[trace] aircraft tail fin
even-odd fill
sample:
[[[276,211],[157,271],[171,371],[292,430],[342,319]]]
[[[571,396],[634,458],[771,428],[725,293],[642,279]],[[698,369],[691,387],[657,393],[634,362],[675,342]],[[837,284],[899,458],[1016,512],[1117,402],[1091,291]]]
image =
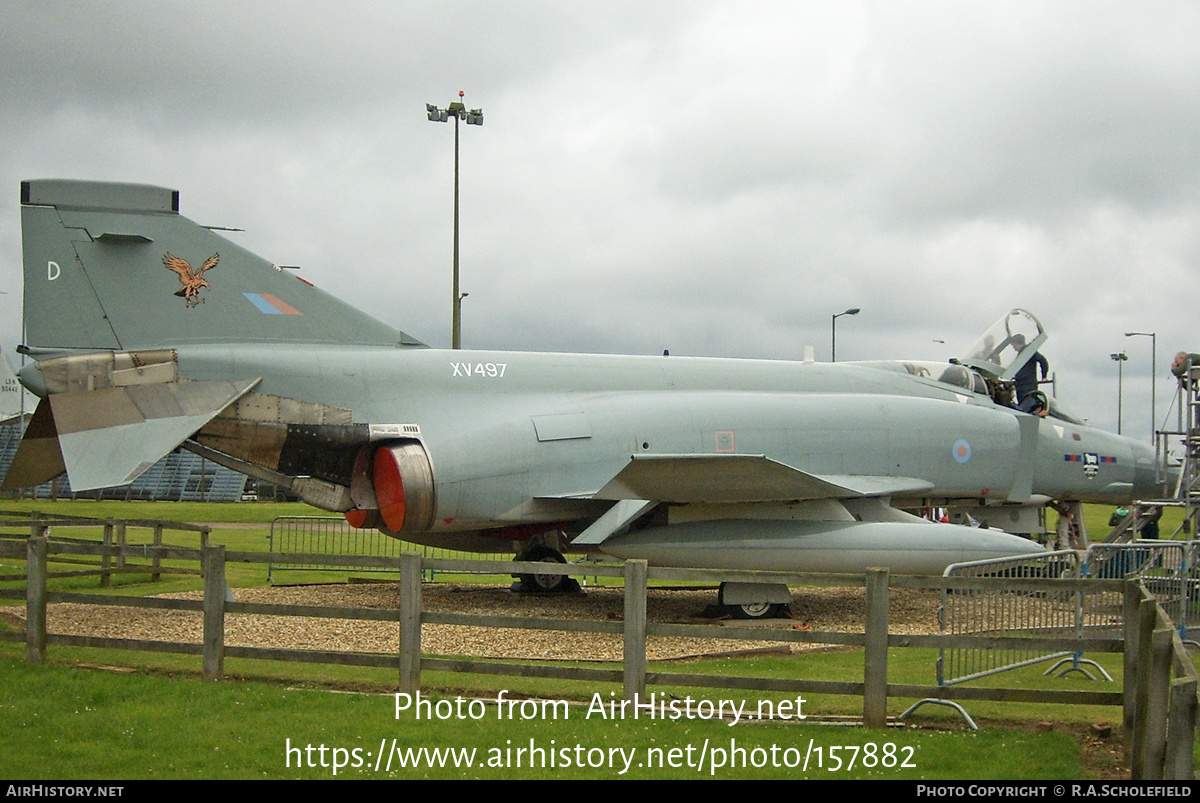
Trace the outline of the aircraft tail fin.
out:
[[[146,185],[60,180],[34,180],[21,183],[22,225],[24,249],[24,308],[27,344],[35,348],[128,350],[167,347],[190,343],[249,342],[323,343],[392,346],[424,346],[420,342],[320,290],[291,273],[179,214],[179,191]]]

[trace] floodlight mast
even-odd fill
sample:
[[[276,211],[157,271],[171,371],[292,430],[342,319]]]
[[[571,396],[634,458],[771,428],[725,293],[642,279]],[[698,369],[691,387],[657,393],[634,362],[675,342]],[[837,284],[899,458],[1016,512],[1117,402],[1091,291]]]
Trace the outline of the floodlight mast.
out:
[[[1156,400],[1157,396],[1156,389],[1157,355],[1156,332],[1126,332],[1125,337],[1144,336],[1151,338],[1152,347],[1151,370],[1151,440],[1157,444],[1158,439],[1157,432],[1156,407]]]
[[[1122,431],[1123,389],[1123,363],[1129,359],[1125,351],[1115,353],[1111,353],[1110,358],[1118,363],[1118,414],[1117,429],[1119,435]]]
[[[459,123],[460,119],[471,125],[483,125],[483,114],[481,109],[472,109],[468,111],[462,101],[466,92],[459,90],[459,100],[441,109],[432,104],[426,104],[428,121],[445,122],[452,116],[454,120],[454,180],[453,245],[452,316],[452,349],[461,349],[461,300],[467,295],[460,293],[459,285]]]
[[[841,313],[831,315],[831,362],[836,362],[836,320],[840,317],[850,315],[857,315],[861,310],[858,308],[851,308]]]

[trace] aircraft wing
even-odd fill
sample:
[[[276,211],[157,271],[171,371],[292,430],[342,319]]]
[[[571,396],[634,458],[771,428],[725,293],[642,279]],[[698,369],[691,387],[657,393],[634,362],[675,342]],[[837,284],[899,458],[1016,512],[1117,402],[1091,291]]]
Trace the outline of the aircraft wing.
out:
[[[820,500],[845,500],[881,497],[904,492],[917,492],[934,487],[932,483],[917,478],[865,475],[817,475],[805,472],[761,455],[727,454],[637,455],[592,498],[614,501],[614,505],[572,541],[576,546],[599,545],[660,502],[683,504],[814,502]]]
[[[817,475],[808,473],[761,455],[729,454],[634,455],[628,465],[593,496],[598,499],[615,500],[636,499],[680,503],[776,502],[885,496],[898,493],[923,491],[935,486],[926,480],[904,477],[853,475]]]

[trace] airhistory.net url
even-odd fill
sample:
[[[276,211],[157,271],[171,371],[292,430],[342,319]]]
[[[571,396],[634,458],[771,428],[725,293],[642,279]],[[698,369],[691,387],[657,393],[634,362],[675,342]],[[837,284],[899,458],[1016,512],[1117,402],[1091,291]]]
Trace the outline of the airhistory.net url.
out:
[[[781,768],[829,772],[852,771],[856,766],[871,769],[915,769],[914,748],[890,743],[854,745],[817,746],[811,738],[806,748],[776,745],[747,747],[730,738],[727,746],[713,744],[707,739],[699,746],[690,744],[680,747],[588,747],[580,744],[560,745],[554,740],[543,746],[531,737],[526,745],[514,746],[511,739],[503,747],[479,748],[438,748],[402,746],[394,739],[383,738],[376,752],[362,748],[331,747],[323,744],[293,745],[288,738],[285,748],[286,768],[327,768],[335,775],[346,770],[390,773],[407,769],[609,769],[622,776],[632,769],[688,768],[713,777],[723,770]]]

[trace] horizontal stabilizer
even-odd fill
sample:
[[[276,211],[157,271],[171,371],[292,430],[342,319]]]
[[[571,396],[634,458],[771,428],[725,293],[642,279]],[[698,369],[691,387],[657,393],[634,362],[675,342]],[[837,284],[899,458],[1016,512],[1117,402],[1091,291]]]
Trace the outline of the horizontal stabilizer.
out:
[[[681,503],[769,502],[887,495],[897,493],[918,491],[933,487],[931,483],[913,478],[857,475],[821,476],[807,473],[761,455],[721,454],[695,455],[635,455],[627,465],[594,496],[600,499],[637,499]]]
[[[128,484],[259,382],[258,378],[238,381],[173,382],[106,388],[101,390],[53,394],[49,398],[59,449],[73,489],[78,491]]]
[[[40,485],[57,477],[66,470],[58,442],[54,419],[47,400],[42,398],[30,420],[1,488],[10,489]]]

